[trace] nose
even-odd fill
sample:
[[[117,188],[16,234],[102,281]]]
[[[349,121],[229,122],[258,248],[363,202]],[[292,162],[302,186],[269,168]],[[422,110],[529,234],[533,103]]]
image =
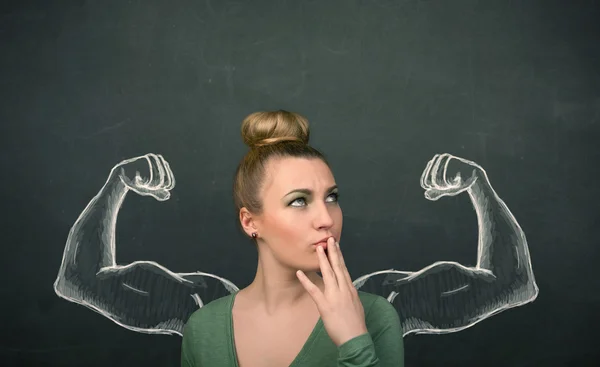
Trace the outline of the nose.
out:
[[[318,228],[328,228],[332,227],[334,223],[333,218],[330,212],[331,208],[325,203],[321,203],[315,207],[315,226]]]

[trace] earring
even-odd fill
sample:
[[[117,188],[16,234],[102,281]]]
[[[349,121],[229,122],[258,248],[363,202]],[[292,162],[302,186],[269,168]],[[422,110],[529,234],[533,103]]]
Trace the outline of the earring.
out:
[[[253,233],[252,234],[252,238],[256,239],[257,237],[257,233],[255,232]]]

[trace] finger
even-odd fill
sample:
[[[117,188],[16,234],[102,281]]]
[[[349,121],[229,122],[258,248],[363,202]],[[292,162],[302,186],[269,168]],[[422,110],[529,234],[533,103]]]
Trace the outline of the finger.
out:
[[[344,283],[345,289],[350,289],[354,288],[353,282],[348,271],[339,243],[340,242],[335,242],[335,246],[336,252],[338,258],[341,276],[338,277],[338,283]]]
[[[163,169],[164,175],[165,175],[164,188],[168,190],[170,187],[172,183],[172,176],[170,170],[166,161],[162,155],[158,154],[157,156]]]
[[[329,257],[333,271],[335,275],[338,286],[341,291],[347,291],[348,289],[346,278],[344,274],[345,270],[344,268],[343,261],[340,250],[336,245],[336,241],[332,236],[328,240],[328,251]]]
[[[153,165],[153,169],[156,169],[155,175],[155,181],[152,181],[152,184],[154,187],[161,188],[163,187],[165,180],[165,172],[163,168],[162,161],[158,158],[156,154],[151,153],[150,156],[152,159],[154,164]]]
[[[425,180],[426,174],[429,168],[430,164],[431,161],[429,161],[426,166],[422,173],[421,177],[420,178],[420,186],[425,189],[427,189],[427,187],[425,185]]]
[[[329,290],[338,288],[336,276],[322,247],[317,245],[317,255],[319,259],[319,263],[321,272],[322,273],[326,291]]]
[[[159,190],[153,189],[143,185],[129,185],[129,189],[142,196],[151,196],[160,201],[167,201],[170,197],[170,192],[166,190],[162,189]],[[120,180],[124,180],[122,176]]]
[[[172,194],[168,191],[164,189],[160,189],[158,190],[154,189],[149,195],[155,198],[156,200],[161,201],[165,201],[169,199],[171,195]]]
[[[425,192],[425,197],[430,200],[435,201],[442,197],[447,196],[449,197],[456,196],[469,189],[470,188],[466,186],[464,187],[459,188],[461,189],[446,190],[442,190],[432,189]]]
[[[320,290],[315,284],[310,281],[303,271],[299,270],[296,273],[299,280],[307,292],[311,297],[319,309],[322,303],[323,299],[323,295]]]
[[[447,172],[448,166],[451,160],[451,157],[449,157],[445,162],[443,170],[443,174],[442,178],[443,182],[447,185],[451,185],[451,184],[447,179]]]
[[[439,162],[438,169],[434,177],[438,185],[438,188],[443,189],[447,189],[449,184],[446,179],[446,173],[448,164],[452,157],[449,153],[443,153],[439,158]]]
[[[147,182],[144,182],[144,185],[148,185],[152,183],[153,181],[153,176],[154,172],[153,165],[153,158],[152,160],[149,154],[146,154],[144,157],[146,160],[148,164],[149,172],[149,178]]]
[[[454,175],[454,177],[448,176],[447,171],[450,164],[460,160],[456,157],[449,154],[444,166],[444,181],[446,184],[446,189],[452,190],[460,188],[462,185],[462,179],[461,172],[457,171]],[[455,171],[455,169],[451,169],[451,173]]]
[[[136,185],[142,187],[146,185],[147,183],[141,176],[140,172],[138,171],[136,171],[136,175],[135,176],[134,181]]]
[[[439,154],[437,154],[433,156],[429,162],[427,162],[427,166],[423,172],[423,174],[421,177],[423,181],[423,184],[421,185],[424,189],[428,189],[431,188],[431,183],[430,176],[431,168],[433,165]]]
[[[427,200],[435,201],[439,199],[441,197],[445,195],[448,195],[448,193],[441,190],[435,189],[428,189],[424,194],[425,198],[429,199]]]
[[[161,154],[157,154],[156,153],[155,158],[157,162],[157,168],[158,168],[162,178],[160,185],[161,188],[165,188],[169,185],[170,181],[170,178],[165,166],[165,161]]]
[[[450,184],[452,188],[457,188],[461,186],[462,182],[462,177],[460,172],[457,172],[457,173],[453,179],[452,178],[452,183]]]
[[[164,188],[170,187],[171,183],[171,176],[168,169],[167,168],[167,162],[163,156],[159,154],[155,155],[158,159],[162,168],[163,174],[165,178],[163,185]]]
[[[172,190],[175,186],[175,178],[169,163],[165,160],[164,162],[165,164],[165,168],[170,177],[171,183],[168,187],[165,188],[168,190]]]
[[[432,171],[430,175],[433,187],[438,189],[444,187],[440,185],[440,177],[438,177],[438,176],[440,172],[440,166],[441,162],[445,159],[446,155],[447,154],[441,154],[443,155],[439,155],[434,164],[432,168]]]

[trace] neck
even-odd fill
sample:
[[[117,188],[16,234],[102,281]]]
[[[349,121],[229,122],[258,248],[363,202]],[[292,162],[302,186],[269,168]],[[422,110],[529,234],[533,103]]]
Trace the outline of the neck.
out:
[[[267,254],[259,255],[256,274],[254,280],[247,288],[248,294],[250,294],[255,306],[262,308],[269,315],[274,315],[282,311],[289,310],[303,304],[307,301],[313,302],[310,296],[296,275],[296,269],[292,269],[284,266],[272,257]],[[325,288],[321,277],[314,271],[305,271],[305,273],[312,283],[316,285],[322,290]]]

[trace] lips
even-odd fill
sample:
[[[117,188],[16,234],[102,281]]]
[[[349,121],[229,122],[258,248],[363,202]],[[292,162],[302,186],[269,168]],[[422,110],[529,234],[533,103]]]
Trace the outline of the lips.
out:
[[[325,251],[327,248],[327,243],[326,241],[322,241],[315,244],[316,247],[321,246]]]
[[[325,250],[327,249],[327,243],[328,239],[332,236],[321,239],[319,242],[318,242],[314,244],[315,247],[320,246]]]

